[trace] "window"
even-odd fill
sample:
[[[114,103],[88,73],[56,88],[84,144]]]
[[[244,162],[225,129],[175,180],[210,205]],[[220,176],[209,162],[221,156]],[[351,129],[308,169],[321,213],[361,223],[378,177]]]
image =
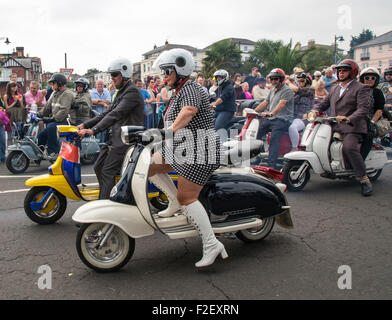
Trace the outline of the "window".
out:
[[[193,57],[196,57],[197,56],[197,52],[195,51],[193,51]]]
[[[145,74],[146,70],[146,64],[143,64],[143,71]]]
[[[368,67],[369,66],[368,63],[364,63],[362,66],[363,69]]]
[[[248,52],[248,46],[244,46],[244,52]]]
[[[392,43],[390,43],[389,45],[389,49],[390,47],[392,50]]]
[[[383,47],[383,45],[381,43],[379,46],[379,50],[381,51]]]
[[[378,63],[380,68],[381,68],[383,64],[382,61],[379,61]]]

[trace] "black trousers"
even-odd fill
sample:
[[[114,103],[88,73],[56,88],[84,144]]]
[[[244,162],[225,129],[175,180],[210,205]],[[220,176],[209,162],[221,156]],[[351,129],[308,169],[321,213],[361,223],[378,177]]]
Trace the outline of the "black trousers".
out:
[[[100,189],[99,199],[110,199],[110,193],[115,184],[115,177],[121,169],[126,150],[116,150],[111,147],[113,146],[104,145],[101,150],[94,167],[94,170],[98,180]]]
[[[366,169],[365,165],[364,160],[361,153],[361,147],[363,140],[363,134],[347,133],[343,135],[343,152],[346,157],[350,163],[354,171],[357,178],[361,178],[366,176]]]

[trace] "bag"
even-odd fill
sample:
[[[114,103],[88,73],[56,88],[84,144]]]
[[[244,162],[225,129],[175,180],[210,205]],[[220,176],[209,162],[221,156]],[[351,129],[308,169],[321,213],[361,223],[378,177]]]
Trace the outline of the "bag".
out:
[[[0,111],[0,124],[4,125],[8,125],[10,121],[9,117],[8,116],[5,112]]]
[[[391,125],[388,119],[382,118],[375,123],[377,134],[380,137],[382,137],[387,134],[391,131]]]

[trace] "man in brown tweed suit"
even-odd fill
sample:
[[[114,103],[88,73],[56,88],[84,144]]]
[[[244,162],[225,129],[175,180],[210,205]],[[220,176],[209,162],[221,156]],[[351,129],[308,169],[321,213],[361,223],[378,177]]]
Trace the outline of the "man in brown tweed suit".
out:
[[[359,72],[359,66],[352,60],[346,59],[337,66],[337,72],[339,84],[333,87],[328,95],[316,109],[318,111],[325,111],[331,107],[331,117],[337,117],[338,123],[333,129],[334,132],[340,132],[343,136],[343,152],[349,161],[355,173],[361,184],[362,196],[370,196],[373,190],[372,185],[367,175],[364,160],[360,152],[361,145],[364,137],[367,133],[367,118],[370,112],[371,102],[371,89],[365,85],[355,80]]]

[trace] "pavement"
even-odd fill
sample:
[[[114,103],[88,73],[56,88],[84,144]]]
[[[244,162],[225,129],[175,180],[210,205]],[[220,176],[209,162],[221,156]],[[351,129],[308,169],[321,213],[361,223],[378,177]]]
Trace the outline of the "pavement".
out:
[[[84,203],[68,200],[68,208],[63,218],[53,225],[39,226],[27,218],[23,208],[23,201],[28,189],[24,184],[27,177],[45,173],[49,164],[44,162],[38,167],[31,166],[24,175],[10,175],[5,167],[0,167],[0,293],[0,299],[71,299],[148,300],[152,299],[167,300],[227,300],[332,299],[392,299],[392,260],[390,246],[392,242],[391,224],[392,166],[386,167],[378,181],[374,184],[375,194],[371,197],[365,198],[360,195],[360,186],[350,181],[327,180],[313,174],[309,183],[302,192],[286,194],[291,208],[295,229],[287,230],[276,225],[268,238],[258,243],[246,244],[238,240],[222,239],[230,258],[218,261],[207,271],[197,271],[193,264],[201,258],[201,243],[199,238],[171,240],[159,233],[137,240],[134,256],[121,271],[111,274],[96,273],[85,266],[78,257],[75,246],[77,228],[71,218],[74,211]],[[51,288],[41,289],[42,266],[50,266]],[[82,167],[83,183],[95,183],[92,166]]]

